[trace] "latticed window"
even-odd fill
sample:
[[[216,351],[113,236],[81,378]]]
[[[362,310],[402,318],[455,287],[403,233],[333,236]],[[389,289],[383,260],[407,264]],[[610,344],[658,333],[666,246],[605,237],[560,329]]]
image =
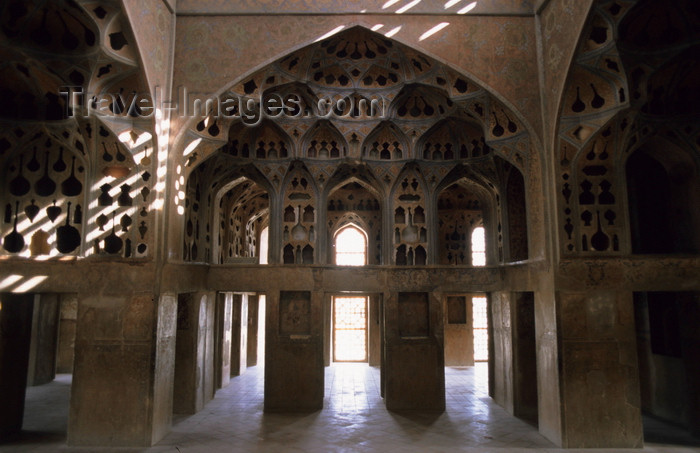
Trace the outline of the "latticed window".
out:
[[[334,361],[352,361],[363,362],[367,361],[367,297],[336,297],[334,303],[334,313],[333,320],[334,326],[333,333],[334,343],[333,347],[334,355]]]
[[[479,296],[481,297],[472,297],[473,319],[474,347],[474,361],[488,361],[488,329],[487,306],[487,301],[486,297]]]

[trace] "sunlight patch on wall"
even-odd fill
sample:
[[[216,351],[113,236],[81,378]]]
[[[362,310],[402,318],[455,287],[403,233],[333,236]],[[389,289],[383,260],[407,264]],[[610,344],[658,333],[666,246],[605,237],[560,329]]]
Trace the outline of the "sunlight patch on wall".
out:
[[[328,38],[329,37],[339,32],[346,27],[342,25],[341,25],[328,32],[315,40],[314,42],[318,42]]]
[[[400,8],[396,11],[396,14],[402,14],[420,3],[421,3],[422,0],[414,0]]]
[[[422,41],[428,38],[436,33],[440,31],[449,25],[449,22],[443,22],[441,23],[436,25],[424,33],[420,36],[419,41]]]
[[[398,26],[396,27],[385,34],[386,37],[390,38],[394,36],[401,30],[402,26]]]

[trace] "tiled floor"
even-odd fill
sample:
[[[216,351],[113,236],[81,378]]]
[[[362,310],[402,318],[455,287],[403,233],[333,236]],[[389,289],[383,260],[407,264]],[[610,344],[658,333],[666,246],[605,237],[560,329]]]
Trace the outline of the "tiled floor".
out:
[[[0,445],[1,452],[51,452],[55,451],[104,452],[171,452],[175,453],[218,452],[444,452],[462,451],[474,453],[499,452],[525,453],[538,452],[567,452],[555,448],[530,425],[509,415],[488,397],[486,366],[482,364],[472,367],[446,369],[447,409],[444,413],[415,412],[398,414],[387,411],[379,394],[379,370],[360,364],[343,364],[327,368],[324,410],[310,414],[264,414],[262,369],[250,367],[244,375],[236,378],[195,416],[174,418],[172,431],[155,447],[148,449],[69,448],[64,445],[71,376],[61,375],[52,384],[28,389],[25,422],[25,433],[21,439],[11,444]],[[644,452],[683,453],[700,452],[700,443],[658,421],[645,420],[645,436],[655,442],[676,442],[679,446],[648,442]],[[578,452],[612,453],[620,450],[574,450]]]

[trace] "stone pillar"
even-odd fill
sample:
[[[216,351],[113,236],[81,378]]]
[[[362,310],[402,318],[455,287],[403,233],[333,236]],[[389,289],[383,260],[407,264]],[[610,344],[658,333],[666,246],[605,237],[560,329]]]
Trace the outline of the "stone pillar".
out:
[[[419,292],[393,293],[386,301],[385,328],[385,364],[384,368],[385,388],[385,402],[389,410],[402,410],[413,409],[445,411],[445,381],[443,341],[443,317],[441,301],[429,293]]]
[[[8,439],[18,434],[21,430],[23,418],[31,336],[32,316],[34,301],[34,294],[14,294],[2,293],[0,297],[0,405],[0,440]]]
[[[534,292],[520,292],[514,294],[513,327],[513,341],[514,415],[537,425],[538,415],[537,361],[536,352],[536,338],[534,304]]]
[[[27,382],[30,387],[49,383],[55,379],[56,371],[56,361],[60,304],[58,294],[41,294],[36,296],[34,304],[31,337],[30,353]]]
[[[179,414],[193,414],[201,410],[207,402],[214,397],[214,294],[197,292],[178,295],[178,306],[175,369],[173,392],[173,412]]]
[[[563,416],[563,447],[568,448],[639,448],[643,447],[639,381],[637,361],[632,293],[628,292],[600,291],[583,293],[557,293],[560,324],[561,401]]]
[[[256,366],[258,362],[258,339],[259,331],[258,333],[259,317],[259,297],[256,295],[248,297],[248,317],[247,340],[247,366],[249,367]]]
[[[60,304],[58,345],[56,369],[56,373],[73,374],[74,350],[76,330],[78,301],[77,294],[59,294]]]
[[[331,365],[332,360],[331,356],[333,337],[333,328],[332,324],[333,308],[334,301],[333,300],[333,295],[327,294],[323,304],[323,325],[324,339],[323,343],[324,365],[327,367]]]
[[[216,351],[215,356],[215,367],[216,389],[225,387],[230,383],[231,369],[231,342],[232,320],[232,293],[218,293],[216,309],[217,310],[216,319],[217,325],[215,347]]]
[[[471,297],[464,295],[458,296],[448,296],[445,298],[444,327],[445,361],[446,366],[474,366],[474,346],[473,321]]]
[[[175,298],[162,297],[157,302],[152,294],[139,293],[126,296],[81,296],[79,300],[74,370],[68,431],[68,444],[78,446],[117,446],[121,447],[150,446],[162,438],[170,425],[171,377],[175,322]]]
[[[380,302],[381,294],[371,294],[369,298],[368,329],[368,337],[369,341],[368,345],[369,363],[370,366],[381,366],[381,327]]]
[[[266,412],[285,412],[314,411],[322,409],[324,393],[323,318],[323,293],[314,293],[307,291],[283,291],[279,293],[268,293],[266,299],[266,340],[265,367],[265,396],[264,407]]]
[[[493,363],[494,387],[492,396],[495,402],[501,406],[510,414],[514,414],[513,375],[513,312],[512,294],[508,292],[496,292],[491,294],[491,311],[493,322],[493,327],[492,331],[494,350],[490,358]]]
[[[700,328],[700,292],[682,293],[680,304],[680,314],[682,353],[685,370],[688,393],[687,398],[689,431],[695,437],[700,438]]]
[[[537,364],[537,370],[538,388],[543,390],[538,393],[538,428],[540,433],[556,445],[561,446],[563,442],[560,382],[559,353],[560,348],[558,339],[559,325],[552,280],[550,277],[543,277],[539,284],[542,289],[534,293]]]
[[[244,373],[247,367],[247,344],[248,340],[247,336],[248,320],[248,294],[237,294],[233,296],[232,317],[231,354],[230,376],[238,376]]]
[[[157,444],[170,430],[172,422],[173,406],[173,386],[174,380],[178,299],[174,294],[161,295],[157,308],[157,323],[155,341],[155,360],[153,386],[153,408],[151,438],[151,445]]]

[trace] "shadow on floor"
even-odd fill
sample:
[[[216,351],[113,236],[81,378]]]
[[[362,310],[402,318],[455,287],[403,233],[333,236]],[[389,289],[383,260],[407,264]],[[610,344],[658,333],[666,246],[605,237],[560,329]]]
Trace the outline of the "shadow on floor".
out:
[[[658,444],[684,446],[696,447],[700,447],[700,438],[694,437],[684,428],[667,422],[648,415],[643,415],[643,431],[645,444]]]

